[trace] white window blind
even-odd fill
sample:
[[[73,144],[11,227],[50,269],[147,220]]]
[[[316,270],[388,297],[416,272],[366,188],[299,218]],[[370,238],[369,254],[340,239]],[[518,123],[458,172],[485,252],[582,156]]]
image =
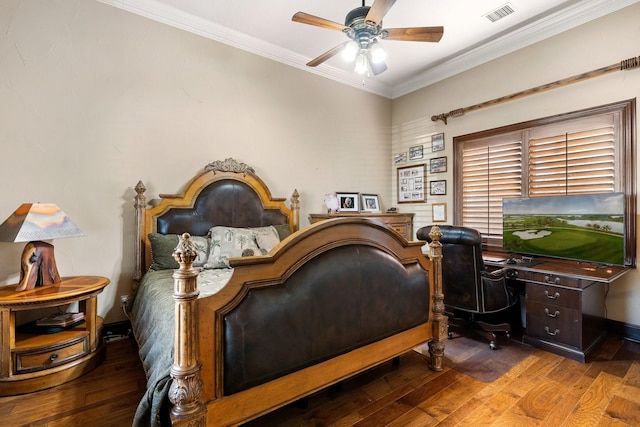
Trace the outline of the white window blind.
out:
[[[615,192],[615,159],[614,126],[609,126],[529,140],[529,197],[543,196]]]
[[[462,225],[479,230],[485,237],[494,238],[502,238],[502,199],[506,197],[517,197],[521,195],[522,181],[522,145],[520,141],[514,141],[492,144],[469,144],[462,149],[462,167],[464,177],[462,181]]]

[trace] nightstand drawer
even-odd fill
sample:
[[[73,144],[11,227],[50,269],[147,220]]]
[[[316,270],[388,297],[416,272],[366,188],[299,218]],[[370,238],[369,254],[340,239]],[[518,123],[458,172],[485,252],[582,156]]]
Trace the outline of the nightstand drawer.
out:
[[[89,353],[89,336],[85,335],[73,340],[62,343],[56,346],[52,346],[45,348],[21,351],[14,354],[15,358],[15,374],[38,371],[51,368],[59,365],[64,364],[81,357]]]

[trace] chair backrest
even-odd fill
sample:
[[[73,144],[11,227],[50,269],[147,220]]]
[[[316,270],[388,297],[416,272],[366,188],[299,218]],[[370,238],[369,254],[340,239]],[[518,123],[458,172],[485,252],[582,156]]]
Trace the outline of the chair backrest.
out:
[[[484,269],[484,264],[482,256],[481,235],[477,230],[465,227],[440,225],[443,260],[442,265],[442,280],[445,306],[466,311],[481,313],[485,312],[483,281],[482,273]],[[421,227],[417,232],[417,239],[430,241],[429,234],[432,226]]]

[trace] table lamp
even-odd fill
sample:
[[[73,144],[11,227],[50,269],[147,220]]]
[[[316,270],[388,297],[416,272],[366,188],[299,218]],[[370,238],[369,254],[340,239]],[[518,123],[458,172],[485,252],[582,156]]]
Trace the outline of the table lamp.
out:
[[[15,212],[0,225],[0,242],[29,242],[24,249],[21,259],[20,281],[15,291],[22,291],[38,287],[55,285],[60,283],[60,278],[55,261],[53,245],[42,241],[52,239],[84,236],[84,234],[56,204],[28,203],[21,205]]]

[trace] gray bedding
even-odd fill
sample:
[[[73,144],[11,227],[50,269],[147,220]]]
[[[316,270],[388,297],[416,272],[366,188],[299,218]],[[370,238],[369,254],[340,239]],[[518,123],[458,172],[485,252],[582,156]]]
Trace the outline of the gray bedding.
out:
[[[173,361],[174,327],[174,304],[173,296],[174,280],[172,276],[174,270],[159,270],[146,273],[139,287],[131,309],[130,318],[134,335],[139,347],[139,353],[147,378],[147,389],[138,406],[133,422],[133,426],[159,426],[162,406],[165,402],[172,381],[169,374]],[[199,298],[214,294],[226,284],[234,271],[230,269],[216,269],[202,271],[198,277],[198,288],[200,292]]]

